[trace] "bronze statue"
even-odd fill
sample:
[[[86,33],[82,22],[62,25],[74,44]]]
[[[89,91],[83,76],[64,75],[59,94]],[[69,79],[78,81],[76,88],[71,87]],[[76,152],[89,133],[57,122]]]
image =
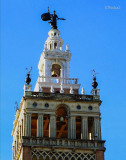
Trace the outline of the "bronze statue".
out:
[[[41,19],[44,21],[49,21],[49,20],[51,21],[47,23],[50,23],[52,29],[57,29],[57,20],[67,20],[63,18],[58,18],[58,17],[55,13],[55,11],[53,11],[53,15],[52,13],[51,15],[48,7],[48,13],[45,13],[41,15]]]

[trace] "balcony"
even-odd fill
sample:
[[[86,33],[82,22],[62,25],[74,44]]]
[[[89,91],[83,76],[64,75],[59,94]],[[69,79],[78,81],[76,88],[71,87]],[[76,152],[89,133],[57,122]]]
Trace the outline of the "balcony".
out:
[[[46,83],[59,84],[72,84],[70,85],[74,84],[78,84],[78,79],[76,78],[68,78],[54,77],[42,77],[42,76],[38,78],[38,82],[42,83]]]
[[[64,139],[48,138],[40,138],[34,137],[36,138],[30,137],[23,137],[23,140],[22,145],[25,146],[33,146],[38,147],[36,146],[42,147],[59,148],[67,148],[78,149],[76,148],[83,149],[90,149],[105,150],[105,149],[104,145],[105,141],[99,140],[80,140],[68,139]]]

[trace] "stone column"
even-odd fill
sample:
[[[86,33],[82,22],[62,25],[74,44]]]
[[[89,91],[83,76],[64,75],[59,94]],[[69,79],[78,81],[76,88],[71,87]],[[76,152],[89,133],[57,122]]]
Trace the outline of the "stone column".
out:
[[[72,139],[76,139],[76,117],[75,116],[71,116],[70,119],[71,122],[70,123],[71,134],[70,138]]]
[[[96,139],[100,139],[101,138],[101,134],[100,131],[101,133],[100,125],[100,121],[99,117],[95,117],[94,120],[94,138]]]
[[[37,137],[43,137],[43,114],[38,114],[37,127]]]
[[[68,137],[70,140],[71,136],[71,120],[69,116],[68,121]]]
[[[56,116],[54,115],[50,115],[50,138],[56,138]]]
[[[26,115],[26,136],[31,136],[31,115],[32,114],[28,113]]]
[[[88,117],[82,117],[82,139],[88,139]]]

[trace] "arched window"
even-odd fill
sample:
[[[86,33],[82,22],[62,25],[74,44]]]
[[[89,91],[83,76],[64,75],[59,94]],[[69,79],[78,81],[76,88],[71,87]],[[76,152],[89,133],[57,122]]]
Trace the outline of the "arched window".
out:
[[[52,66],[52,70],[51,71],[52,77],[60,77],[61,73],[61,66],[58,64],[53,64]]]
[[[67,106],[63,104],[61,105],[57,108],[56,116],[57,115],[56,123],[56,127],[57,129],[56,130],[57,138],[68,138],[68,112],[66,107]]]
[[[54,45],[54,49],[57,49],[57,42],[55,42]]]
[[[82,117],[78,116],[76,118],[76,137],[77,139],[81,139],[81,118]]]
[[[31,136],[37,136],[37,123],[38,115],[36,114],[32,114],[31,119]]]
[[[94,138],[94,118],[92,117],[88,117],[88,138],[89,140],[93,140]]]
[[[50,119],[49,115],[45,114],[43,117],[43,137],[49,137],[50,133],[49,134],[50,130]]]
[[[49,47],[51,51],[52,49],[52,44],[50,42]]]

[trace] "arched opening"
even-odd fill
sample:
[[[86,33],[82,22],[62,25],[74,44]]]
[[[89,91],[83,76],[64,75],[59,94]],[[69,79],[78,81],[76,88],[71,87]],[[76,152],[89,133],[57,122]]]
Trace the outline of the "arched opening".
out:
[[[55,42],[54,45],[54,49],[57,49],[57,42]]]
[[[56,132],[57,138],[68,138],[68,112],[66,106],[67,105],[62,104],[64,105],[60,105],[57,109],[56,116],[57,114],[56,125]]]
[[[50,129],[50,118],[48,114],[45,114],[43,117],[43,137],[49,137],[50,135],[49,131]]]
[[[49,46],[49,49],[52,50],[52,44],[50,42]]]
[[[54,64],[52,65],[51,76],[54,77],[60,77],[61,73],[61,66],[58,64]]]
[[[31,119],[31,136],[37,136],[37,123],[38,115],[36,114],[32,114]]]
[[[89,140],[93,140],[94,138],[94,118],[92,117],[88,117],[88,138]]]
[[[77,139],[81,139],[81,117],[79,116],[77,117],[76,118],[76,137]]]

